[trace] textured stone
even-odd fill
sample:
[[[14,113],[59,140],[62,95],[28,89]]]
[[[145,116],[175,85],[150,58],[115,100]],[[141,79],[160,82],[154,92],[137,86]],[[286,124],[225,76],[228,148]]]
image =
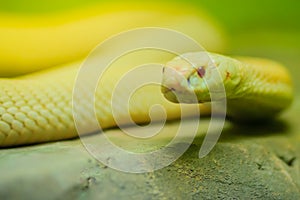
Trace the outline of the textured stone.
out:
[[[133,174],[116,171],[105,166],[97,161],[87,152],[78,139],[74,140],[10,149],[3,149],[0,153],[0,199],[97,199],[101,198],[120,199],[150,199],[154,198],[171,199],[258,199],[300,199],[300,169],[299,165],[300,153],[300,136],[297,119],[293,117],[300,114],[300,101],[296,101],[293,107],[279,120],[266,125],[238,125],[227,122],[221,137],[218,143],[210,154],[202,159],[198,159],[198,154],[209,120],[202,120],[199,132],[193,143],[183,156],[169,166],[151,173]],[[160,147],[168,140],[168,131],[172,132],[177,125],[177,121],[166,125],[165,134],[148,143],[139,143],[125,139],[120,141],[121,131],[117,129],[108,130],[111,139],[125,148],[138,151],[142,148],[151,150],[153,146]],[[97,139],[97,135],[93,135],[90,139]],[[177,149],[175,144],[173,151]]]

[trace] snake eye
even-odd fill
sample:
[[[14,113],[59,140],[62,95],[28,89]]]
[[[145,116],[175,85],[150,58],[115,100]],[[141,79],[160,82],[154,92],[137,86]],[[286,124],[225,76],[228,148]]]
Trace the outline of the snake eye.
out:
[[[198,67],[197,69],[197,73],[202,79],[204,77],[205,73],[206,72],[204,67],[202,66],[200,67]]]

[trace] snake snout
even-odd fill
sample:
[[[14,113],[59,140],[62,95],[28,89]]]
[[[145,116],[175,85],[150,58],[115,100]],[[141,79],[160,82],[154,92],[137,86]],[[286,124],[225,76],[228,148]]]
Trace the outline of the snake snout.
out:
[[[168,67],[164,67],[162,85],[172,91],[182,92],[186,91],[188,86],[188,82],[186,78],[180,73],[176,70],[172,68]]]
[[[167,99],[172,102],[179,103],[196,103],[197,101],[196,95],[195,95],[193,90],[190,87],[190,83],[188,79],[186,77],[184,73],[173,68],[169,67],[164,67],[163,72],[162,88],[162,92]]]

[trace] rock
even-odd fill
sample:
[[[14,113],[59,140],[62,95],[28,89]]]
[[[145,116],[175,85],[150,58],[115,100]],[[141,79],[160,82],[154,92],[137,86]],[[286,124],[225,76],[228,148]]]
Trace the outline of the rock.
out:
[[[299,102],[283,116],[281,121],[275,121],[268,125],[238,125],[227,122],[221,137],[214,149],[206,157],[199,159],[198,154],[209,120],[201,120],[202,125],[196,138],[184,155],[167,167],[151,172],[139,174],[125,173],[110,168],[95,160],[86,150],[78,139],[24,147],[0,150],[0,199],[100,199],[150,199],[154,198],[177,199],[292,199],[300,199],[300,169],[299,165],[300,153],[300,137],[297,127],[297,119],[292,117],[300,114]],[[117,129],[108,130],[107,133],[113,141],[120,144],[125,149],[131,147],[133,151],[138,151],[144,147],[149,150],[154,147],[159,148],[169,141],[170,134],[179,122],[166,123],[164,134],[150,142],[140,142],[123,139],[124,144],[120,139],[123,133]],[[96,140],[98,135],[88,136]]]

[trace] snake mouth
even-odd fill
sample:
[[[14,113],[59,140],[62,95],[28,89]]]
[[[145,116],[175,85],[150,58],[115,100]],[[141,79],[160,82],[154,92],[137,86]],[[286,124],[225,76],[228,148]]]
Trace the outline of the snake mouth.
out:
[[[171,102],[176,103],[193,104],[199,103],[203,103],[204,102],[199,101],[197,97],[196,93],[192,92],[181,91],[174,89],[176,88],[171,87],[171,88],[164,86],[163,87],[162,85],[161,90],[165,98]]]

